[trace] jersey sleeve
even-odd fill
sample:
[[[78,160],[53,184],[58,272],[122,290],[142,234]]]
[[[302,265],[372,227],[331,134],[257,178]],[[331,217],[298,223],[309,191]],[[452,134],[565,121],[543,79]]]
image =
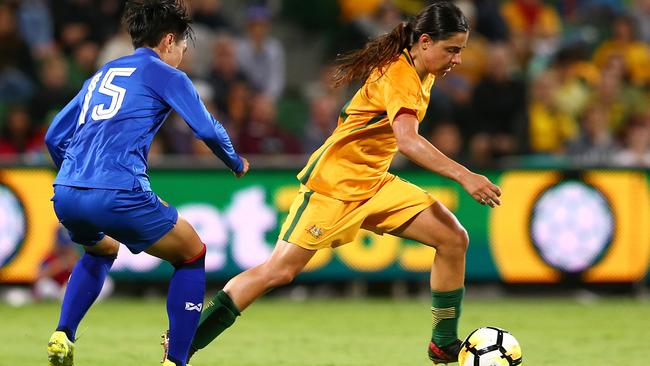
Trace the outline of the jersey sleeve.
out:
[[[421,84],[413,70],[406,65],[396,62],[389,66],[384,75],[382,75],[378,81],[379,85],[380,95],[386,108],[388,118],[391,125],[400,110],[405,109],[413,110],[417,113],[422,106]]]
[[[196,137],[204,141],[217,157],[219,157],[230,169],[236,173],[241,173],[243,169],[243,162],[240,156],[236,152],[225,129],[208,111],[199,96],[190,79],[185,74],[179,73],[173,75],[170,79],[162,94],[166,102],[183,118],[193,131]]]
[[[51,157],[55,165],[59,168],[63,162],[67,148],[76,129],[77,123],[81,109],[81,104],[87,84],[86,82],[84,86],[76,96],[55,116],[46,133],[45,138],[45,142]]]

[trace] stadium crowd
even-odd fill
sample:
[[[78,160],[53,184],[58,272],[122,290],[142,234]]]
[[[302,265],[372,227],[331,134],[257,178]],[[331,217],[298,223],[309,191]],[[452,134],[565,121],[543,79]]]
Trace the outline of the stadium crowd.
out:
[[[440,150],[456,160],[475,167],[493,167],[518,158],[529,163],[554,164],[570,162],[588,166],[650,167],[650,0],[456,0],[473,27],[467,49],[462,52],[463,64],[435,83],[427,116],[420,129]],[[336,125],[339,112],[354,87],[333,89],[328,81],[330,68],[337,54],[362,46],[367,39],[389,31],[405,18],[418,12],[428,1],[414,0],[271,0],[265,1],[187,0],[194,19],[195,38],[181,67],[192,79],[209,109],[229,132],[238,151],[246,156],[295,154],[304,156],[318,147]],[[23,161],[46,162],[43,134],[54,114],[65,105],[99,65],[133,51],[128,35],[120,24],[123,0],[1,0],[0,5],[0,158],[23,157]],[[211,153],[175,115],[171,116],[152,146],[151,157],[173,154],[203,155]]]

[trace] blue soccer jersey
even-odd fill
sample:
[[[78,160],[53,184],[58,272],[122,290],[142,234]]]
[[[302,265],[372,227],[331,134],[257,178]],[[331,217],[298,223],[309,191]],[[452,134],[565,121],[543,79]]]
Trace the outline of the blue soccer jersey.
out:
[[[215,154],[234,172],[239,173],[243,170],[243,160],[236,154],[226,130],[206,109],[193,85],[185,73],[165,64],[154,51],[148,48],[139,48],[132,54],[107,63],[91,78],[87,80],[79,93],[54,119],[46,134],[46,142],[54,163],[61,168],[53,184],[92,188],[129,190],[138,189],[149,191],[150,187],[147,171],[147,155],[154,136],[173,108],[188,124],[198,138],[204,141]]]

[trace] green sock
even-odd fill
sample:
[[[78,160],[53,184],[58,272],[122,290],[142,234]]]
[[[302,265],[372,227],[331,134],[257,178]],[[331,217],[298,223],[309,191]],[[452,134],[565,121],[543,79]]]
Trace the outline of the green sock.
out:
[[[235,322],[236,317],[240,315],[240,312],[227,293],[220,291],[208,302],[201,315],[200,323],[193,340],[190,350],[190,357],[198,350],[203,348],[218,336]]]
[[[432,305],[431,309],[433,316],[433,327],[431,340],[439,347],[445,347],[458,339],[458,323],[461,312],[461,306],[464,293],[464,286],[459,289],[447,292],[432,291]]]

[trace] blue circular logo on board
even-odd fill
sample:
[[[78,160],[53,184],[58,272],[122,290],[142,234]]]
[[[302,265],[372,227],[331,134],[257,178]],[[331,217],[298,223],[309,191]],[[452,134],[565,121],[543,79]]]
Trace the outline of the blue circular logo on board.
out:
[[[7,185],[0,184],[0,267],[4,266],[10,262],[17,253],[24,240],[26,232],[26,220],[24,207],[15,193]]]
[[[607,200],[599,191],[588,185],[578,181],[567,181],[558,184],[543,192],[535,204],[531,221],[530,231],[532,240],[541,257],[550,265],[566,273],[578,273],[584,271],[596,263],[604,254],[611,242],[614,230],[614,216]]]

